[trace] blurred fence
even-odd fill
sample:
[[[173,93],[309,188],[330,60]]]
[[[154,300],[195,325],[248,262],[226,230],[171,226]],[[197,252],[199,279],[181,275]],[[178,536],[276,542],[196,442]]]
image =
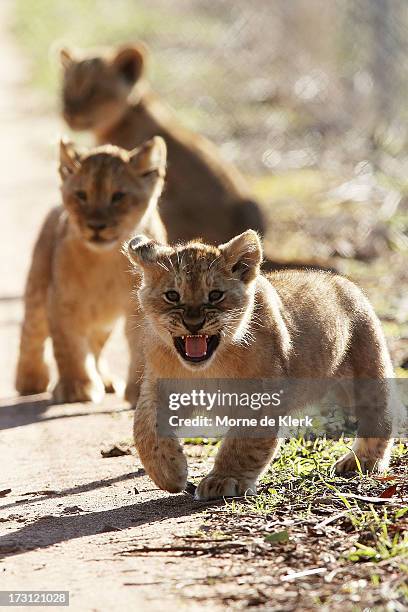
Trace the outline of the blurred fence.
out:
[[[331,168],[337,164],[354,164],[367,158],[390,174],[405,177],[407,168],[407,115],[406,104],[408,81],[408,3],[403,0],[294,0],[219,1],[197,0],[189,3],[176,3],[179,11],[188,10],[199,25],[201,18],[216,26],[216,34],[208,24],[210,34],[207,46],[200,35],[197,48],[161,31],[154,44],[172,64],[170,81],[164,85],[170,98],[175,100],[190,93],[189,99],[207,132],[234,155],[244,160],[250,169],[260,169],[262,163],[269,168],[284,169],[317,165]]]
[[[405,177],[407,168],[407,150],[408,3],[404,0],[259,0],[251,3],[246,0],[180,0],[170,3],[163,0],[118,0],[114,3],[106,0],[17,0],[17,26],[22,38],[29,41],[38,69],[44,70],[44,54],[54,37],[79,45],[116,43],[143,38],[153,51],[151,77],[156,87],[184,117],[186,122],[207,134],[224,148],[226,155],[246,165],[249,171],[261,171],[264,167],[280,169],[316,166],[332,167],[340,163],[354,163],[368,158],[375,164],[386,167],[387,173]]]
[[[83,47],[145,40],[151,51],[147,74],[155,90],[172,106],[183,123],[211,138],[220,147],[224,157],[236,163],[245,174],[258,178],[254,188],[266,205],[272,241],[278,251],[283,247],[288,257],[312,253],[322,257],[333,255],[369,262],[383,254],[408,253],[408,141],[406,99],[408,91],[408,2],[401,0],[259,0],[251,3],[246,0],[114,0],[15,0],[15,33],[30,53],[34,81],[48,89],[52,103],[57,109],[60,73],[56,62],[49,59],[55,41]],[[404,275],[404,261],[398,262],[392,260],[395,277]],[[390,262],[379,273],[388,273]],[[293,170],[286,184],[284,174]]]

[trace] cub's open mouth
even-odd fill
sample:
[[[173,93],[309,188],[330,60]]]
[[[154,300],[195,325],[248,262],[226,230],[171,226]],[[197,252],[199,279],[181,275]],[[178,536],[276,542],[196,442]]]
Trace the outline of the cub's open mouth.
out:
[[[175,337],[174,340],[174,344],[178,352],[184,360],[194,363],[197,363],[208,360],[212,355],[218,346],[220,341],[219,335],[209,335],[201,334],[199,335],[190,335]]]

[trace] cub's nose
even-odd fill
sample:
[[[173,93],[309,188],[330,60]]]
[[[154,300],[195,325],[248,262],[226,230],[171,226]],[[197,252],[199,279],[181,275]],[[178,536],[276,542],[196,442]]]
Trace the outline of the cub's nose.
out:
[[[105,221],[96,219],[91,219],[87,221],[87,225],[89,229],[100,231],[106,229],[107,225]]]
[[[185,308],[183,315],[183,322],[185,326],[192,334],[196,334],[203,326],[205,322],[206,317],[201,306],[194,306],[190,305]]]
[[[196,334],[203,326],[205,322],[205,319],[201,319],[200,321],[189,319],[184,318],[183,321],[185,326],[188,330],[194,334]]]

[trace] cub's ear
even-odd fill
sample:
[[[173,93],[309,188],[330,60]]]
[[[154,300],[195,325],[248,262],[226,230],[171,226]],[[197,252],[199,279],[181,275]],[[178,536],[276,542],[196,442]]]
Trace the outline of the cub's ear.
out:
[[[60,47],[58,51],[60,62],[63,68],[66,69],[73,63],[74,59],[73,52],[67,47]]]
[[[164,139],[158,136],[154,136],[151,140],[145,142],[140,148],[130,151],[129,156],[129,162],[131,165],[133,170],[140,176],[146,176],[155,173],[160,177],[164,177],[165,173],[167,153],[167,148]]]
[[[260,239],[257,233],[251,229],[235,237],[228,242],[219,246],[224,257],[228,268],[235,277],[247,283],[254,279],[259,272],[262,259],[262,247]]]
[[[139,43],[140,44],[120,47],[117,51],[112,60],[112,64],[117,71],[123,78],[128,85],[134,85],[140,78],[142,76],[145,62],[145,58],[147,54],[147,49],[143,44]]]
[[[144,269],[151,269],[157,266],[166,269],[165,259],[173,253],[173,249],[169,246],[163,245],[143,235],[137,235],[128,242],[123,245],[122,251],[129,259],[132,263],[142,267]]]
[[[70,175],[76,172],[80,168],[81,162],[81,157],[79,152],[75,148],[74,144],[70,140],[60,139],[60,159],[59,172],[62,179],[64,180]]]

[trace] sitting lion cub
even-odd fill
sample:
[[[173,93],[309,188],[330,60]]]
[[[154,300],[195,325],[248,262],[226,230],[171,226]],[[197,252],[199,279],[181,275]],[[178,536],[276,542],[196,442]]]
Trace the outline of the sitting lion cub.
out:
[[[166,234],[157,210],[157,202],[163,187],[166,158],[165,142],[157,136],[138,149],[129,152],[113,146],[100,147],[83,153],[76,150],[72,144],[62,141],[60,147],[60,169],[63,206],[53,209],[46,218],[35,246],[25,294],[25,310],[16,380],[16,387],[20,394],[33,394],[46,391],[49,381],[48,369],[44,359],[44,342],[51,335],[60,378],[54,390],[54,399],[58,402],[100,401],[106,392],[118,390],[104,367],[100,354],[117,318],[127,314],[127,333],[131,354],[131,364],[126,392],[127,399],[134,402],[138,393],[138,384],[142,368],[139,337],[140,324],[131,305],[131,292],[135,279],[130,272],[128,261],[120,251],[121,243],[138,231],[142,231],[151,237],[162,241],[166,241]]]
[[[182,449],[175,438],[158,436],[156,427],[157,393],[156,381],[160,379],[223,378],[269,379],[286,377],[296,379],[358,378],[380,380],[384,395],[376,397],[375,407],[370,405],[370,418],[381,424],[381,437],[357,438],[352,451],[338,461],[335,467],[339,473],[357,468],[356,456],[363,470],[383,470],[388,464],[391,445],[391,418],[388,412],[388,391],[385,379],[393,377],[392,366],[380,324],[369,302],[355,285],[344,278],[323,272],[305,271],[276,272],[266,276],[260,274],[262,251],[258,234],[250,230],[215,248],[196,241],[174,247],[164,246],[143,236],[132,239],[126,248],[130,260],[144,271],[139,293],[139,301],[145,313],[145,372],[135,416],[134,434],[136,446],[147,472],[159,487],[171,492],[182,491],[186,483],[187,469]],[[198,486],[195,497],[202,500],[223,496],[240,495],[255,490],[257,478],[277,450],[277,435],[270,431],[267,438],[225,438],[216,458],[213,470]]]
[[[102,51],[83,52],[66,49],[61,49],[61,60],[64,71],[62,93],[64,118],[73,130],[92,130],[99,144],[111,143],[129,149],[140,145],[143,141],[156,135],[162,136],[167,144],[169,161],[166,182],[166,189],[160,204],[160,210],[168,235],[169,241],[188,240],[198,235],[215,244],[228,239],[249,227],[265,233],[265,222],[259,205],[251,196],[243,178],[234,167],[224,161],[215,146],[202,137],[182,127],[163,102],[150,89],[144,77],[146,49],[140,44]]]

